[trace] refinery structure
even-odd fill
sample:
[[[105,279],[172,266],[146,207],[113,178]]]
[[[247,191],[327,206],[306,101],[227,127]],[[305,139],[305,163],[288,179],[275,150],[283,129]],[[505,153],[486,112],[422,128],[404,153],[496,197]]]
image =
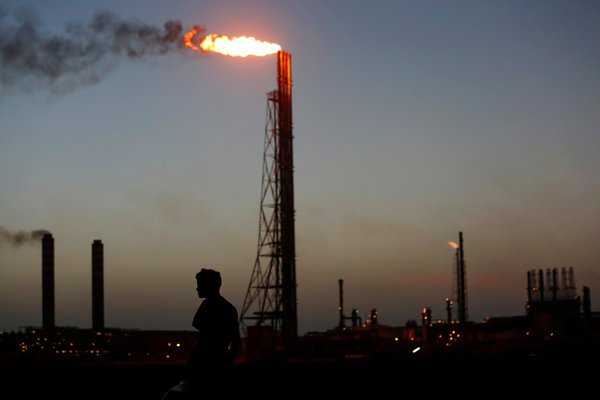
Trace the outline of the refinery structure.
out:
[[[247,336],[257,335],[270,341],[269,346],[286,351],[292,351],[296,344],[298,334],[297,319],[295,232],[292,102],[292,73],[291,54],[280,50],[277,54],[277,77],[278,89],[267,94],[267,124],[265,132],[259,223],[258,249],[248,288],[241,311],[241,326]]]
[[[458,243],[450,242],[455,251],[452,261],[452,294],[445,298],[445,318],[435,318],[432,308],[426,305],[421,309],[421,321],[409,321],[403,326],[384,325],[376,309],[372,309],[363,320],[355,308],[347,315],[344,306],[344,280],[339,278],[339,321],[332,321],[330,330],[298,336],[295,227],[291,53],[279,50],[277,54],[277,89],[267,93],[267,121],[265,129],[257,253],[239,316],[245,345],[238,362],[254,362],[277,359],[328,359],[335,360],[432,358],[450,356],[479,357],[527,357],[533,355],[561,355],[586,351],[600,355],[600,313],[592,312],[590,289],[584,286],[581,297],[576,290],[574,267],[527,270],[526,300],[523,315],[491,318],[481,322],[470,321],[468,315],[467,270],[463,232],[458,233]],[[47,232],[41,239],[42,261],[42,327],[29,327],[14,336],[0,335],[0,351],[15,350],[20,352],[75,357],[91,356],[96,358],[185,361],[195,339],[194,332],[182,331],[141,331],[106,328],[104,312],[104,246],[101,240],[94,240],[91,245],[92,329],[62,328],[55,326],[54,259],[54,236]]]
[[[581,295],[576,288],[574,267],[564,267],[526,271],[526,299],[523,316],[493,317],[480,322],[462,320],[467,304],[460,308],[464,293],[455,290],[451,299],[446,298],[446,304],[457,305],[455,314],[447,309],[446,319],[435,318],[431,307],[422,307],[420,321],[408,321],[402,326],[385,325],[376,309],[371,309],[363,321],[357,309],[352,309],[349,316],[345,313],[343,279],[338,280],[339,296],[339,320],[328,330],[293,337],[292,342],[286,342],[283,330],[283,312],[270,313],[265,309],[257,308],[253,315],[264,319],[241,317],[254,323],[247,325],[244,350],[237,362],[258,362],[290,359],[317,360],[374,360],[434,359],[442,357],[495,358],[525,358],[533,356],[561,357],[599,354],[600,326],[600,313],[592,312],[590,289],[584,286]],[[48,232],[42,239],[42,327],[25,327],[20,333],[0,335],[0,348],[1,352],[12,351],[44,357],[56,357],[74,360],[92,360],[166,363],[185,363],[196,339],[194,331],[144,331],[104,327],[104,297],[103,270],[104,246],[100,240],[93,240],[91,247],[92,305],[92,328],[88,329],[54,326],[54,237]],[[453,265],[455,278],[466,272],[463,261]],[[266,287],[256,283],[257,299],[272,293],[266,293]],[[464,254],[464,240],[460,232],[457,252]],[[276,289],[282,289],[271,282],[268,289],[278,296]]]

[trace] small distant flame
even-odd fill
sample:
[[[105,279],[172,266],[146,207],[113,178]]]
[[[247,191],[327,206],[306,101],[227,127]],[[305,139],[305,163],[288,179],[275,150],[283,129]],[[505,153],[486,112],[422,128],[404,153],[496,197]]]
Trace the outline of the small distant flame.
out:
[[[237,37],[230,37],[223,35],[209,34],[201,38],[196,39],[198,35],[202,32],[202,28],[196,27],[185,34],[184,41],[186,47],[199,52],[214,52],[224,55],[236,57],[259,56],[264,56],[276,53],[282,49],[279,44],[267,42],[259,40],[254,37],[241,36]]]
[[[449,241],[448,243],[452,248],[457,249],[459,248],[459,245],[456,243],[452,241]]]

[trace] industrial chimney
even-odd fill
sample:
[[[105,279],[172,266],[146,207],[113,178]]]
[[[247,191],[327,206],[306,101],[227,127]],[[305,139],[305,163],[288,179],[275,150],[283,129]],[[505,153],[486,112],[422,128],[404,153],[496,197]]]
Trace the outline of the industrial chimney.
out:
[[[97,330],[104,330],[104,304],[103,281],[103,244],[101,240],[94,240],[91,247],[92,253],[92,329]]]
[[[292,103],[292,77],[291,54],[280,50],[277,54],[278,89],[277,93],[278,107],[278,130],[279,138],[278,170],[280,197],[280,217],[281,235],[280,240],[282,284],[282,328],[284,347],[288,353],[296,347],[298,333],[297,320],[296,268],[295,235],[294,182]]]
[[[240,321],[244,330],[246,321],[254,320],[257,326],[269,327],[278,334],[274,336],[280,343],[275,344],[286,355],[296,354],[298,347],[297,298],[295,232],[292,100],[292,81],[291,54],[283,51],[277,51],[277,75],[278,89],[267,93],[267,112],[263,161],[262,193],[260,211],[258,248],[257,255],[242,309]],[[258,304],[258,311],[249,313],[253,304]],[[269,259],[268,264],[262,260]]]
[[[466,271],[465,259],[464,250],[463,233],[459,232],[459,240],[457,268],[457,284],[458,294],[457,298],[458,302],[458,319],[461,324],[465,324],[468,318],[467,294]]]
[[[54,278],[54,240],[52,234],[46,232],[42,239],[42,326],[44,330],[51,330],[55,328],[55,301]]]
[[[339,313],[339,321],[338,328],[342,331],[345,327],[344,305],[343,292],[343,279],[339,279],[338,281],[339,285],[339,305],[338,309]]]

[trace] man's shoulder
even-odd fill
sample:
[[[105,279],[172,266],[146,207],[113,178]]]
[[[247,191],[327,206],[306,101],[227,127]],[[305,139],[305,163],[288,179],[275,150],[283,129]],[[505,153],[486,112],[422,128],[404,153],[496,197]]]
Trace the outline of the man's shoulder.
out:
[[[227,308],[237,313],[237,310],[235,306],[228,301],[228,300],[221,296],[220,299],[220,300],[222,307]]]

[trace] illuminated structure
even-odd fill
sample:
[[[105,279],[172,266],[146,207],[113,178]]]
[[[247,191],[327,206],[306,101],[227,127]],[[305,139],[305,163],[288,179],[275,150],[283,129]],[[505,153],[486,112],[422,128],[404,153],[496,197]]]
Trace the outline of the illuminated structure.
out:
[[[362,320],[358,313],[358,311],[355,307],[351,311],[351,316],[349,317],[345,315],[344,310],[344,291],[343,286],[344,282],[343,278],[338,280],[339,288],[339,308],[338,306],[339,316],[338,328],[341,332],[346,329],[345,320],[351,320],[352,329],[355,329],[362,325]]]
[[[452,323],[452,307],[453,303],[452,299],[451,299],[447,297],[445,300],[446,304],[447,321],[445,321],[449,324]]]
[[[55,328],[55,295],[54,272],[54,240],[52,234],[48,233],[42,237],[42,326],[44,330],[51,330]]]
[[[91,247],[92,257],[92,329],[97,330],[104,330],[104,301],[103,278],[103,244],[101,240],[94,240]]]
[[[265,328],[270,332],[268,336],[275,341],[271,346],[289,353],[295,348],[297,340],[297,317],[295,251],[295,219],[293,169],[292,98],[291,54],[280,50],[277,54],[277,71],[278,89],[268,93],[267,110],[267,124],[265,132],[258,245],[257,254],[241,313],[241,325],[249,339],[251,335],[247,321],[252,320],[256,322],[255,326],[264,332]],[[253,306],[256,310],[251,313]]]
[[[543,269],[527,271],[527,314],[531,328],[544,332],[579,332],[581,321],[581,300],[576,291],[574,271],[573,267],[561,268],[561,278],[559,283],[557,268],[543,270]],[[588,306],[588,315],[591,310]]]

